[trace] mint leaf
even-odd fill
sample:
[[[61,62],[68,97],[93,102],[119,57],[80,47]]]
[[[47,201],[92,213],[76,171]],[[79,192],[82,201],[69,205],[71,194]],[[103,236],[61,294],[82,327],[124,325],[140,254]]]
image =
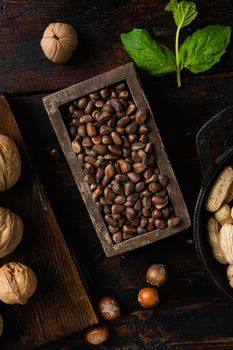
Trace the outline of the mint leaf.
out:
[[[187,26],[194,20],[198,13],[196,9],[196,7],[195,3],[186,1],[181,1],[173,10],[173,14],[175,22],[178,28],[183,28]]]
[[[212,67],[215,63],[219,62],[220,58],[224,54],[227,47],[230,41],[231,31],[231,27],[228,26],[212,25],[196,31],[196,32],[187,38],[182,45],[179,52],[180,64],[181,69],[184,67],[194,73],[204,72]]]
[[[170,2],[166,5],[165,10],[166,11],[174,11],[174,10],[177,6],[178,5],[178,1],[176,0],[170,0]]]
[[[162,75],[176,71],[175,57],[173,52],[165,46],[156,41],[152,38],[150,34],[147,30],[139,29],[135,29],[130,32],[121,34],[121,39],[127,52],[133,59],[139,67],[149,72],[150,74],[158,76]]]

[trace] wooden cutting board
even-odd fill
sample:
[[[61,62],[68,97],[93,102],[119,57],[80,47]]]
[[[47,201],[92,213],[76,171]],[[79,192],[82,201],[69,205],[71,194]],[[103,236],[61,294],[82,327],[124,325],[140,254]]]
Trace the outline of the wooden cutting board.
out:
[[[15,141],[20,151],[22,162],[22,172],[19,182],[10,190],[0,193],[0,205],[10,209],[21,217],[25,226],[23,240],[14,252],[5,258],[0,260],[0,266],[7,262],[14,261],[19,261],[32,267],[38,277],[38,287],[35,294],[26,305],[6,305],[1,302],[0,309],[4,319],[4,332],[0,340],[0,350],[23,350],[30,349],[78,331],[98,322],[96,313],[93,308],[86,290],[66,245],[41,184],[34,170],[20,132],[13,115],[4,96],[0,96],[0,134],[8,135]]]

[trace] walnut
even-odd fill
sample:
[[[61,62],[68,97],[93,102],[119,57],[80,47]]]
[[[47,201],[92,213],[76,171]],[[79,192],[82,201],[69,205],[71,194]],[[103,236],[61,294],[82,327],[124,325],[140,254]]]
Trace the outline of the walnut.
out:
[[[76,33],[72,26],[68,24],[64,23],[50,23],[48,27],[45,30],[40,44],[44,53],[47,58],[55,63],[63,63],[69,60],[73,52],[76,48],[78,43],[78,38]]]
[[[19,152],[14,141],[8,137],[4,135],[0,135],[0,191],[3,191],[10,188],[15,185],[15,184],[18,180],[20,176],[21,170],[21,162]]]
[[[26,304],[28,300],[34,293],[36,289],[37,285],[37,281],[35,273],[33,272],[31,268],[21,263],[11,262],[6,264],[0,268],[0,300],[7,304]]]
[[[19,216],[15,214],[9,210],[2,207],[0,207],[0,258],[1,258],[11,253],[17,246],[20,242],[22,238],[23,232],[23,223]]]

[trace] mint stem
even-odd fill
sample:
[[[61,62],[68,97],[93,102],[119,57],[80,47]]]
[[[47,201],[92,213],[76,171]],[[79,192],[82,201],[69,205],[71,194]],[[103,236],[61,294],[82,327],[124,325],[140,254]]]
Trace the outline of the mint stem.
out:
[[[179,53],[179,39],[180,29],[182,28],[178,27],[177,28],[175,42],[175,47],[176,63],[176,70],[177,82],[177,86],[180,87],[181,87],[181,83],[180,70]]]
[[[176,73],[177,79],[177,86],[180,87],[181,87],[181,82],[180,69],[178,72],[178,69]]]

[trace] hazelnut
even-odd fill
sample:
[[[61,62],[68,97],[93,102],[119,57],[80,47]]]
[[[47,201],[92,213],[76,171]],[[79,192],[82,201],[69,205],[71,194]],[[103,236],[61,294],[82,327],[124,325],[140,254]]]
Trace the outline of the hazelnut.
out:
[[[112,297],[106,296],[108,297],[104,297],[99,301],[98,308],[100,313],[103,318],[107,320],[112,320],[118,318],[120,315],[120,306],[116,299]]]
[[[107,326],[105,325],[98,325],[96,326],[95,326],[86,332],[85,337],[86,341],[91,344],[94,345],[99,345],[106,341],[109,337],[109,330]]]
[[[159,299],[158,294],[156,289],[152,287],[146,287],[144,288],[143,288],[139,291],[138,298],[139,303],[145,308],[151,308],[155,306],[159,303]]]
[[[168,274],[166,268],[163,264],[153,264],[148,268],[146,276],[146,281],[154,286],[161,286],[165,284],[167,280],[168,276]]]

